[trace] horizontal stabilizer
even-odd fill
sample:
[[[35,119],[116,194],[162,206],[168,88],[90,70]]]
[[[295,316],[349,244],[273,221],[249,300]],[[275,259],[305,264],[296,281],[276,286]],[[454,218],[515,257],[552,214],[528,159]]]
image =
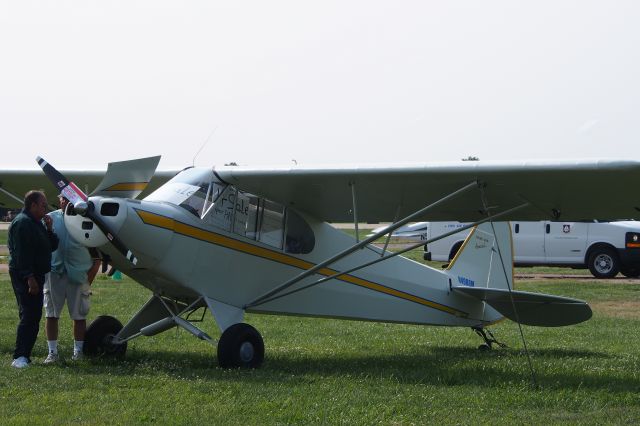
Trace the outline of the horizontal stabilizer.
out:
[[[551,327],[556,326],[563,326],[575,324],[588,320],[592,315],[591,309],[585,301],[569,298],[545,294],[516,291],[511,291],[503,289],[455,286],[453,290],[472,296],[484,301],[507,318],[526,325]],[[514,304],[516,309],[514,313]]]

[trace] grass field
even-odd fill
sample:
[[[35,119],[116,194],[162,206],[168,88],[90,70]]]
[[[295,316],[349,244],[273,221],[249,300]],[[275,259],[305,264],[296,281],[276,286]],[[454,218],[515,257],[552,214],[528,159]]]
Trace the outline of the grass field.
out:
[[[6,230],[0,230],[0,245],[6,245],[7,243],[7,239],[8,231]]]
[[[591,282],[518,282],[518,289],[561,294],[589,300],[595,312],[592,320],[576,326],[550,329],[524,327],[539,387],[533,387],[516,324],[506,321],[493,328],[497,337],[511,347],[486,353],[476,350],[480,340],[472,330],[274,316],[248,315],[246,320],[263,333],[267,355],[263,368],[253,371],[228,371],[217,368],[214,348],[186,333],[172,330],[150,338],[144,337],[131,342],[126,358],[121,361],[101,359],[42,366],[47,346],[42,332],[36,345],[34,366],[18,372],[10,367],[17,317],[15,302],[7,274],[0,274],[0,416],[3,424],[128,424],[147,423],[170,424],[305,424],[309,423],[390,424],[516,424],[637,423],[640,419],[640,284],[619,284]],[[148,292],[128,279],[118,282],[100,278],[93,287],[93,305],[90,318],[109,313],[125,322],[149,296]],[[71,352],[70,323],[66,314],[61,321],[61,354],[69,359]],[[217,336],[214,324],[208,314],[202,328]]]

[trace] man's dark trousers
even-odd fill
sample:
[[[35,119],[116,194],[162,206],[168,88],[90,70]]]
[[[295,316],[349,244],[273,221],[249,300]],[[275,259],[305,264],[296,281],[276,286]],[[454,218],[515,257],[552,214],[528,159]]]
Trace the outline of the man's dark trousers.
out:
[[[15,359],[23,356],[30,360],[31,354],[36,341],[39,330],[39,326],[42,315],[43,303],[43,294],[44,276],[34,276],[40,287],[39,293],[35,296],[28,293],[28,285],[26,281],[19,278],[17,272],[10,269],[10,276],[15,295],[19,308],[19,316],[20,320],[17,328],[16,347],[13,358]]]

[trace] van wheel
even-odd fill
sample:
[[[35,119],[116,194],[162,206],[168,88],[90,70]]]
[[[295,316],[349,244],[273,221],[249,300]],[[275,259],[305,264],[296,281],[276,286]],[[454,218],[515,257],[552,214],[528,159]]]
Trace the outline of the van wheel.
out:
[[[461,242],[457,242],[452,248],[449,255],[449,261],[453,260],[453,259],[456,255],[460,249],[463,243]]]
[[[621,267],[621,273],[625,276],[629,278],[636,278],[640,276],[640,267]]]
[[[613,278],[619,272],[620,268],[617,253],[612,249],[608,247],[601,247],[593,250],[589,256],[588,263],[588,268],[595,278]]]

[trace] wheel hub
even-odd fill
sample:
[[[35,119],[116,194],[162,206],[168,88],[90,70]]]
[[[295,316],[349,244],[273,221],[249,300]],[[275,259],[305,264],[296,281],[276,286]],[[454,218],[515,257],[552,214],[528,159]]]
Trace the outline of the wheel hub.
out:
[[[107,334],[102,341],[102,347],[105,353],[108,354],[114,354],[118,352],[121,346],[115,343],[114,344],[115,339],[115,335],[111,334]]]
[[[254,356],[255,351],[252,343],[248,342],[243,342],[240,347],[240,349],[239,353],[241,361],[246,363],[252,360]]]
[[[601,256],[597,259],[596,264],[597,266],[600,271],[600,272],[604,273],[608,272],[611,268],[611,259],[607,256]]]

